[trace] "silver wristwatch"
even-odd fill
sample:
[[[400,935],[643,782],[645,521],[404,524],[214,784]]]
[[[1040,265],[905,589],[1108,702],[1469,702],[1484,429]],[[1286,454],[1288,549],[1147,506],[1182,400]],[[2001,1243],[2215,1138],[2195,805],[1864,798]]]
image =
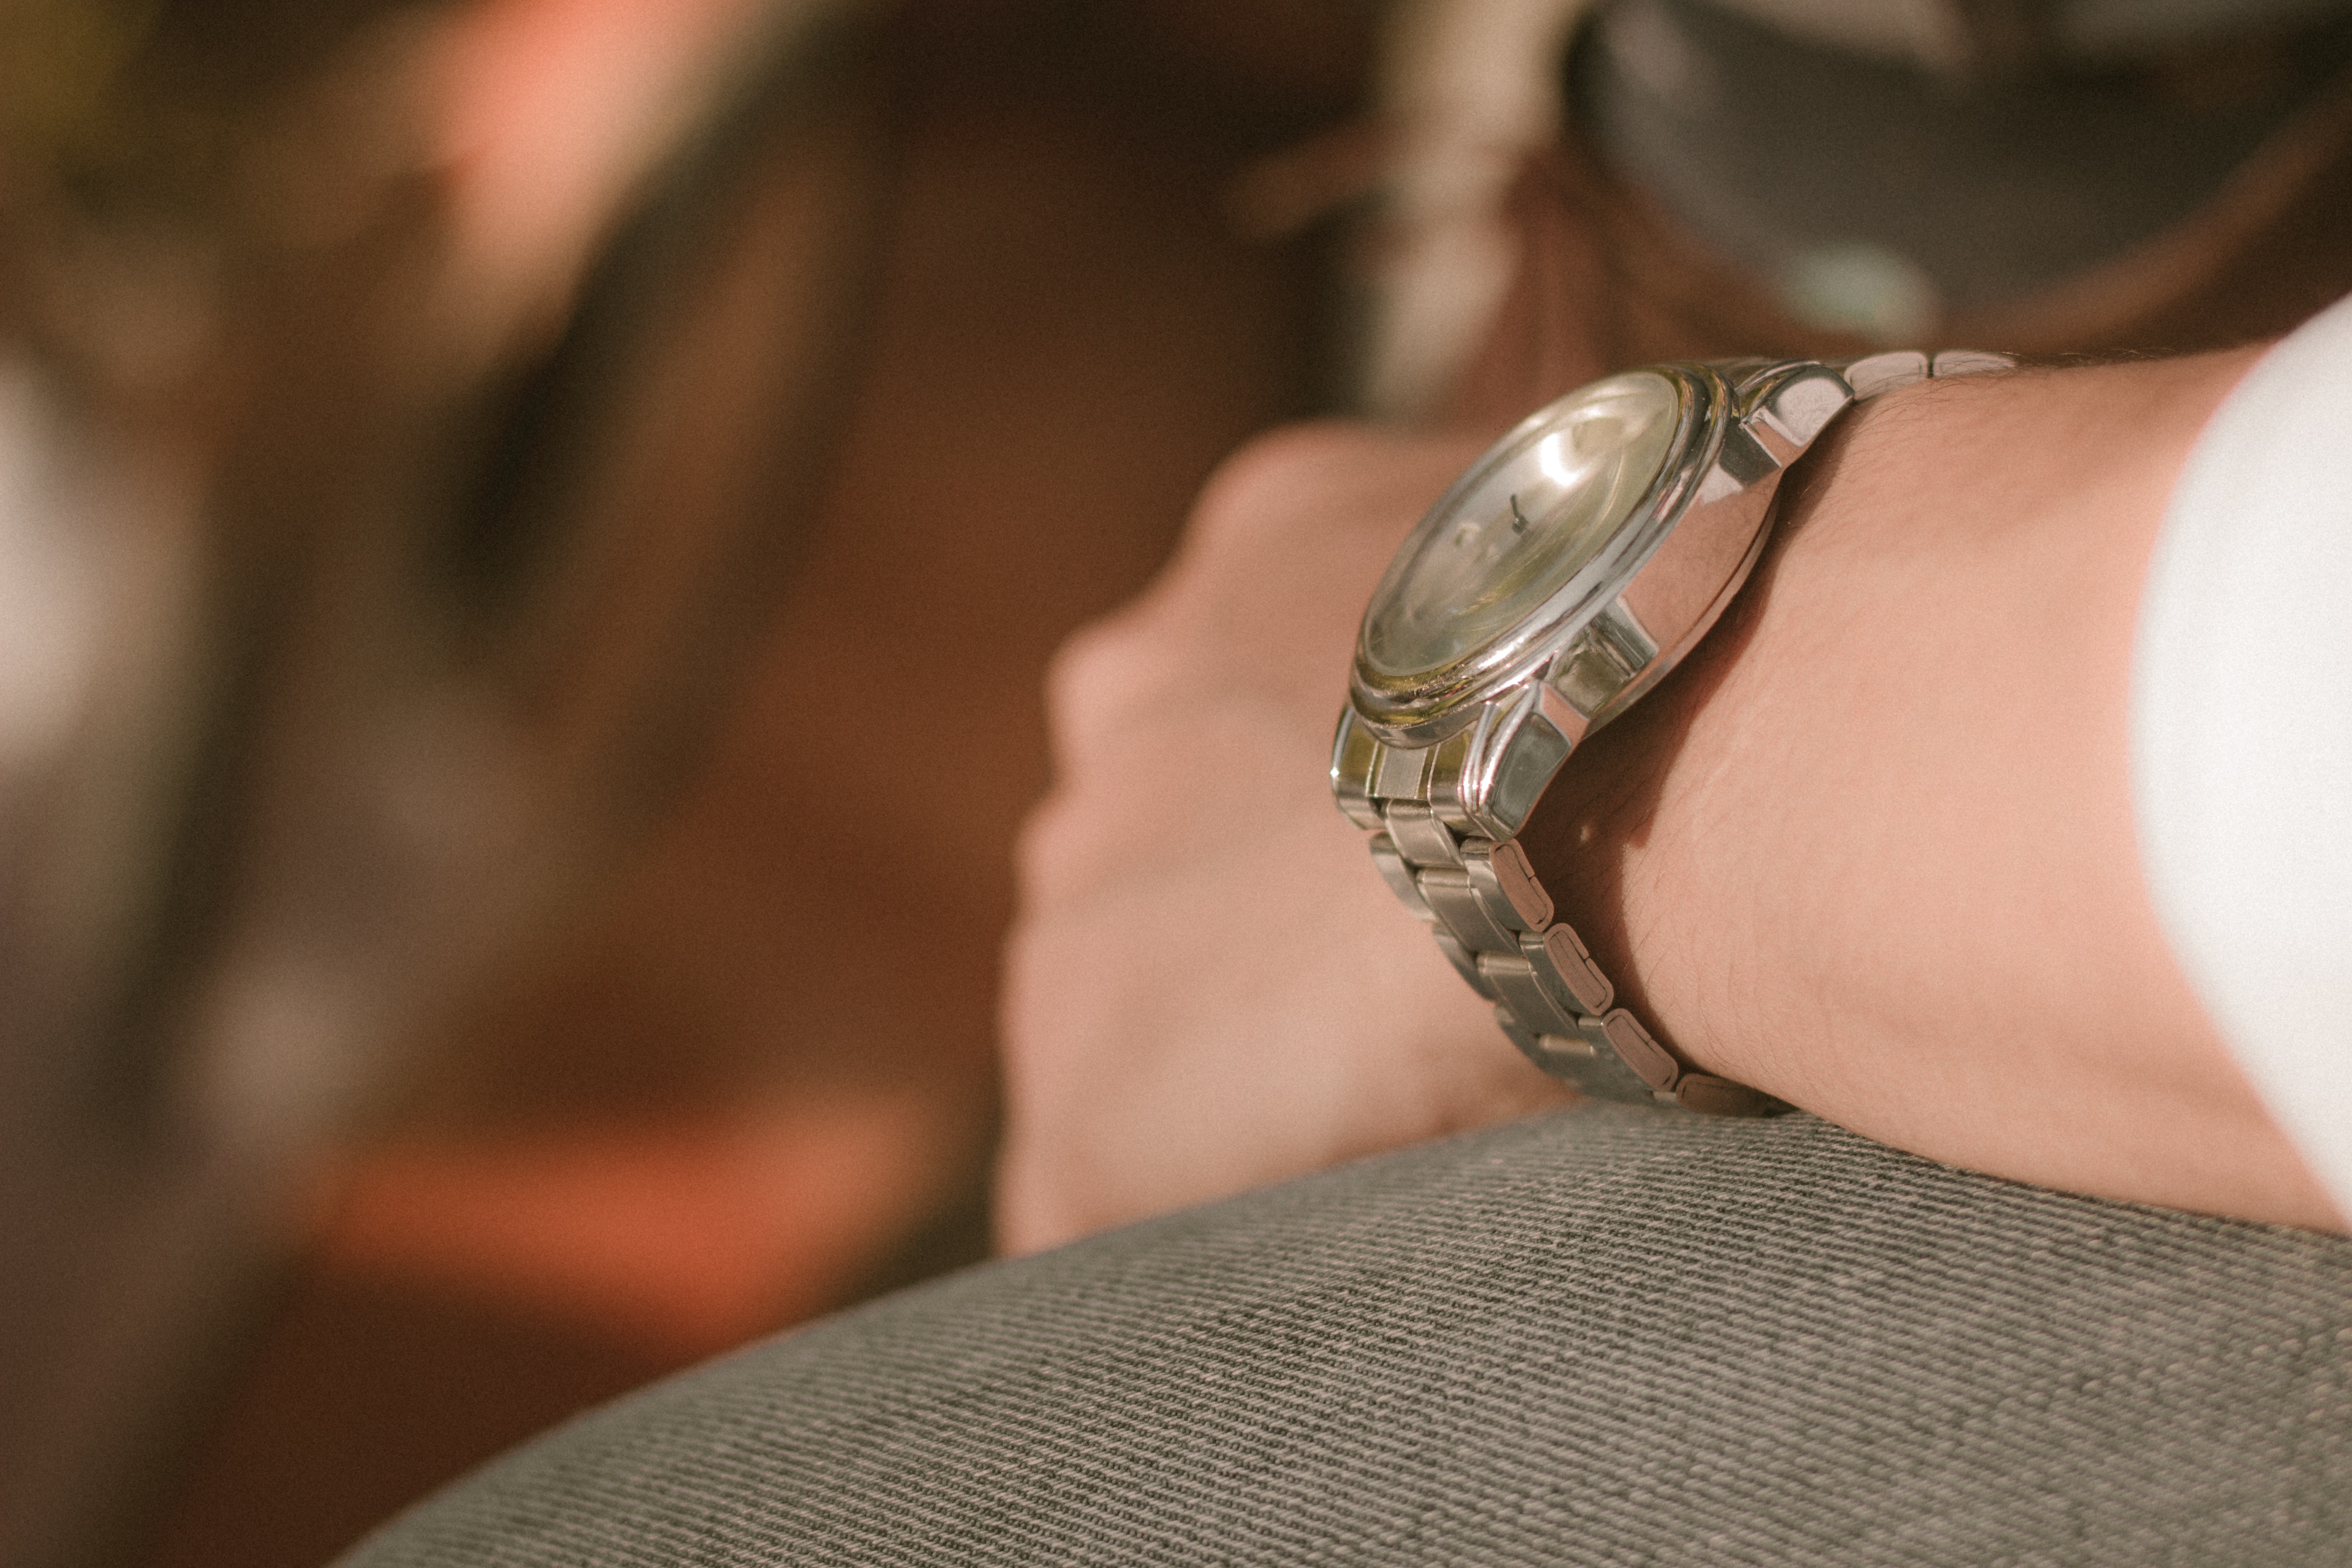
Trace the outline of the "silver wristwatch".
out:
[[[1614,999],[1612,984],[1555,908],[1515,838],[1554,775],[1581,740],[1656,684],[1715,623],[1762,552],[1781,474],[1851,404],[1923,380],[2009,367],[2001,354],[1889,353],[1844,363],[1761,360],[1650,366],[1590,384],[1528,416],[1471,467],[1405,540],[1368,605],[1331,761],[1331,783],[1341,810],[1368,830],[1376,866],[1468,983],[1492,1002],[1503,1031],[1539,1067],[1598,1099],[1669,1102],[1717,1114],[1759,1115],[1785,1108],[1766,1094],[1696,1070]]]

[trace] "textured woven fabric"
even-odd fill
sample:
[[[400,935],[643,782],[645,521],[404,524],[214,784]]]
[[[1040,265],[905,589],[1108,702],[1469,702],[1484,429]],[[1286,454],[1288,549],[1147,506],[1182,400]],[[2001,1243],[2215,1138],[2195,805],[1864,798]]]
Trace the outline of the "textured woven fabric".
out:
[[[754,1348],[580,1419],[424,1506],[359,1550],[351,1568],[467,1564],[1366,1563],[2187,1565],[2352,1562],[2352,1242],[2080,1199],[1959,1173],[1879,1148],[1808,1118],[1727,1122],[1636,1109],[1591,1109],[1423,1148],[946,1279]]]

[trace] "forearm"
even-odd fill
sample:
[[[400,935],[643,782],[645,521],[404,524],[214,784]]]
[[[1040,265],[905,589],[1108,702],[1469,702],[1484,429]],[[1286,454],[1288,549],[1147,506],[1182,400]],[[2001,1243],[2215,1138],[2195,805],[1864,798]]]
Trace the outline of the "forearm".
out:
[[[2132,638],[2141,584],[2173,480],[2210,413],[2252,361],[2242,353],[1928,385],[1860,412],[1792,478],[1780,534],[1729,620],[1654,699],[1586,744],[1548,799],[1529,838],[1552,883],[1632,999],[1696,1060],[1874,1136],[1956,1163],[2079,1190],[2299,1224],[2336,1225],[2333,1212],[2252,1096],[2180,976],[2147,900],[2132,826],[2128,720]]]

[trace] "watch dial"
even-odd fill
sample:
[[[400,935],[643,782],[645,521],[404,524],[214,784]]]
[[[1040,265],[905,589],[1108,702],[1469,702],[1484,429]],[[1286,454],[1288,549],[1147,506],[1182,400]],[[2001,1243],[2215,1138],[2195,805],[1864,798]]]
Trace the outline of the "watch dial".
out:
[[[1486,458],[1408,538],[1373,596],[1362,630],[1360,655],[1369,670],[1384,678],[1409,680],[1431,675],[1482,650],[1515,629],[1573,577],[1627,520],[1664,466],[1678,421],[1679,395],[1673,383],[1654,373],[1636,372],[1599,381],[1572,395],[1548,420]]]

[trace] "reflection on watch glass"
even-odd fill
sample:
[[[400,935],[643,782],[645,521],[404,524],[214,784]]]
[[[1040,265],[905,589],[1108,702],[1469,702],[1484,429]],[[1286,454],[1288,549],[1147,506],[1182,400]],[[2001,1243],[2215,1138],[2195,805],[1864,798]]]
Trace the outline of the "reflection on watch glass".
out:
[[[1636,372],[1597,382],[1572,395],[1536,430],[1487,458],[1408,538],[1373,596],[1362,630],[1360,655],[1372,673],[1409,680],[1430,675],[1483,649],[1516,628],[1585,565],[1632,513],[1664,463],[1677,423],[1678,395],[1672,382],[1652,372]]]

